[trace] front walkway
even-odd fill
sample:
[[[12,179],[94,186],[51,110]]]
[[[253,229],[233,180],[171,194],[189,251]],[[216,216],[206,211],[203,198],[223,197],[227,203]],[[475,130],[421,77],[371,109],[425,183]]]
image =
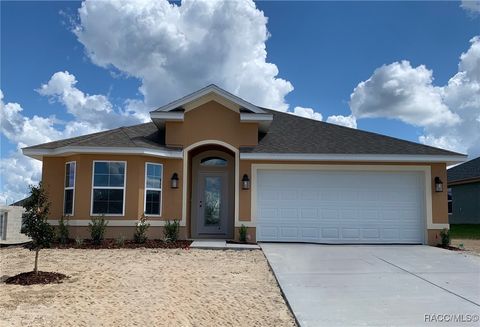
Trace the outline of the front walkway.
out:
[[[462,315],[463,319],[478,319],[480,312],[480,257],[422,245],[415,246],[379,245],[370,246],[261,243],[261,246],[296,317],[301,326],[403,326],[436,325],[428,322],[439,317],[434,315]],[[466,326],[478,326],[478,321],[460,324]]]
[[[190,248],[211,249],[230,249],[245,250],[260,249],[259,245],[253,244],[232,243],[228,243],[224,240],[212,239],[207,239],[203,240],[194,240],[190,246]]]

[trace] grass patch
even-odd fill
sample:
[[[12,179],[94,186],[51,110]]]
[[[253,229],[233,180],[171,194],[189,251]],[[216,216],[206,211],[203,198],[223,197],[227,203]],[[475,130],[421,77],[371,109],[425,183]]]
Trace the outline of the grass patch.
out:
[[[453,239],[480,239],[480,224],[451,224],[450,227],[450,237]]]

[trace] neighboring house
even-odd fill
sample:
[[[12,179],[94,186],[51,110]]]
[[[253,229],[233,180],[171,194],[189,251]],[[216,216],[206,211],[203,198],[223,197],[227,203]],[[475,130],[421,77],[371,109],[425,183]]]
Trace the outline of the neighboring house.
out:
[[[211,85],[149,113],[151,122],[24,148],[23,154],[43,161],[43,182],[50,195],[52,224],[63,215],[69,215],[72,235],[88,237],[88,225],[90,218],[104,214],[109,222],[105,237],[132,236],[136,222],[144,212],[150,221],[150,237],[161,238],[165,220],[179,219],[181,238],[238,238],[238,228],[247,225],[249,240],[336,243],[437,243],[441,229],[448,227],[447,190],[435,190],[435,184],[446,183],[446,165],[464,161],[464,155],[394,138],[308,119],[289,114],[258,107],[215,86]]]
[[[448,170],[448,190],[449,212],[449,224],[480,224],[480,157],[469,161],[449,169]]]
[[[22,221],[22,216],[25,211],[23,207],[19,206],[10,206],[0,205],[0,244],[15,244],[24,243],[30,241],[30,240],[26,235],[21,233]]]

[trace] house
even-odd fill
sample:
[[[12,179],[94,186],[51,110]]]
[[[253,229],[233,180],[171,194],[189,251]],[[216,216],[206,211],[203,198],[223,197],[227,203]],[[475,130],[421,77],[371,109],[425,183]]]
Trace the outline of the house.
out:
[[[23,214],[25,211],[23,207],[14,204],[9,206],[4,205],[0,205],[0,245],[7,245],[25,243],[30,241],[31,239],[21,232],[23,219]]]
[[[464,155],[394,138],[308,119],[256,106],[214,85],[210,85],[151,112],[151,122],[23,148],[24,155],[43,161],[43,182],[50,194],[52,225],[63,215],[69,216],[71,233],[88,238],[88,224],[92,216],[105,215],[109,222],[105,237],[131,236],[136,222],[144,212],[150,222],[150,237],[162,238],[162,228],[166,220],[179,219],[181,238],[238,238],[238,229],[243,225],[248,227],[248,238],[252,241],[318,242],[323,243],[436,243],[441,229],[448,228],[447,191],[440,188],[447,177],[445,166],[464,161]]]
[[[449,224],[480,224],[480,157],[477,158],[451,168],[447,170],[448,178],[448,194]]]

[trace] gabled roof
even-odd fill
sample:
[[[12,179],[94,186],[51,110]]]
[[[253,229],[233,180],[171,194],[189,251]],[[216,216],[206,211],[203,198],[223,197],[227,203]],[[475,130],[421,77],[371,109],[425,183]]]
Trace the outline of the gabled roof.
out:
[[[236,96],[221,88],[214,84],[211,84],[201,89],[172,102],[153,111],[150,113],[168,112],[177,110],[186,104],[194,101],[202,97],[211,93],[218,95],[238,105],[241,109],[249,111],[255,113],[266,113],[262,109]]]
[[[480,157],[477,158],[451,168],[447,170],[448,178],[448,183],[453,183],[463,181],[475,180],[480,179]]]
[[[463,161],[466,156],[461,154],[387,136],[300,117],[292,114],[261,108],[264,112],[273,116],[273,120],[267,132],[259,134],[259,143],[254,147],[242,148],[240,158],[245,159],[310,160],[370,161],[447,162],[451,164]],[[123,127],[98,133],[47,143],[22,149],[24,154],[36,158],[40,158],[44,155],[63,155],[71,153],[121,153],[142,154],[178,158],[182,158],[182,151],[178,149],[168,148],[165,144],[164,132],[152,123],[147,123],[127,127]]]

